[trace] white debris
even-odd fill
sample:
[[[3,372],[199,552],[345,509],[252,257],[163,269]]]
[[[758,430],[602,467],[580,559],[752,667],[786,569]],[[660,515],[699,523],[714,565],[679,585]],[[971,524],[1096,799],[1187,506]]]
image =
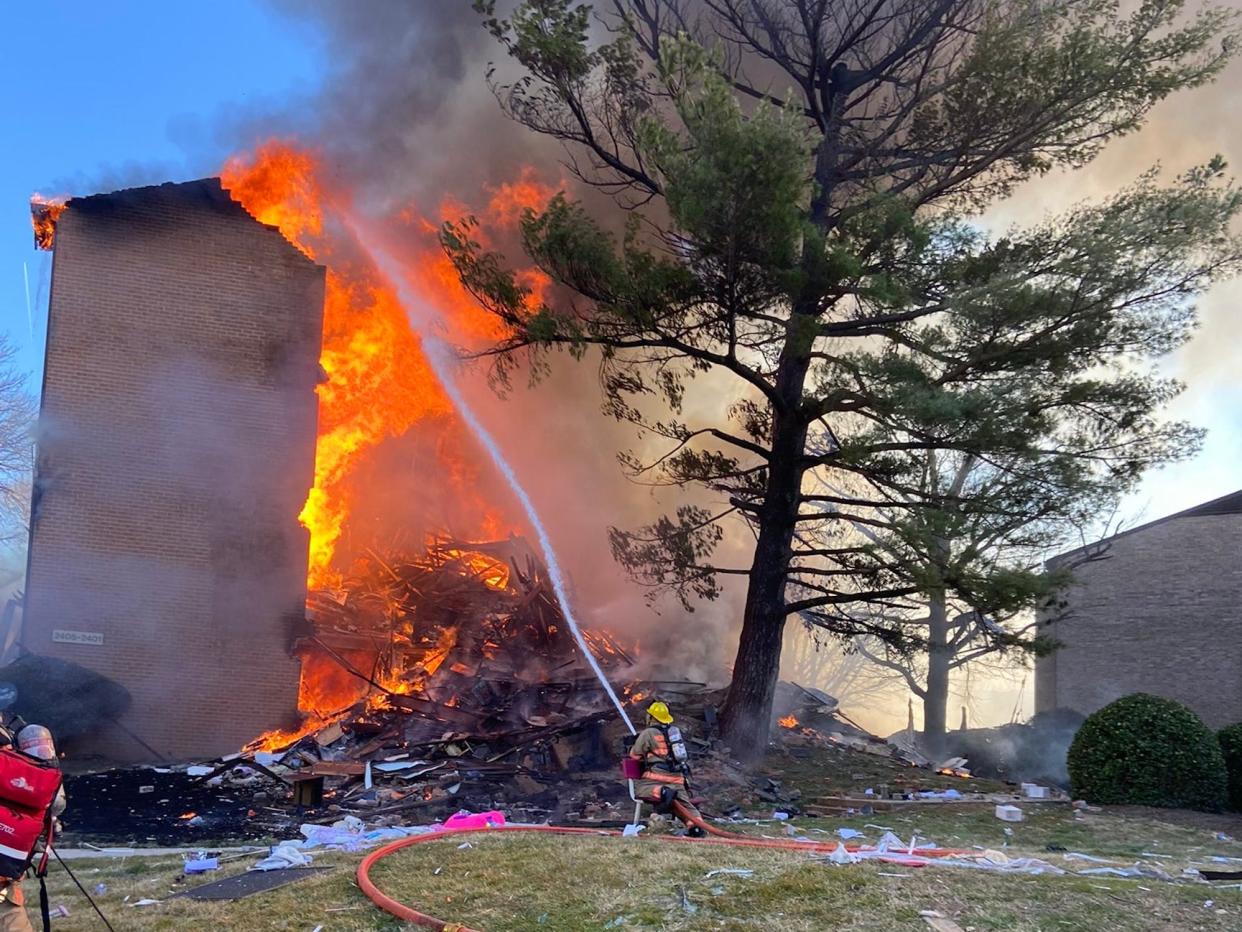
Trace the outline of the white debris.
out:
[[[271,854],[254,865],[251,870],[262,871],[309,866],[313,860],[301,850],[296,842],[283,842],[273,848]]]

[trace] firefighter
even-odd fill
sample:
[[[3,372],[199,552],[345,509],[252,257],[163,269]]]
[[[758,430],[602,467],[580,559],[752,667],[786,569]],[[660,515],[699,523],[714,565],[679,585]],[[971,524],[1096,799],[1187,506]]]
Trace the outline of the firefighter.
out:
[[[20,881],[0,881],[0,932],[35,932],[26,911],[24,895]]]
[[[631,757],[642,763],[641,778],[635,782],[635,796],[651,802],[659,812],[674,812],[685,823],[688,836],[701,837],[705,834],[700,824],[702,816],[691,801],[688,778],[690,771],[686,746],[666,703],[656,700],[648,706],[646,728],[638,734],[630,752]]]
[[[12,881],[0,881],[0,932],[35,932],[26,911],[24,894],[20,878]],[[45,760],[53,760],[57,757],[50,732],[42,726],[26,725],[18,731],[16,744],[22,753]],[[51,806],[51,813],[59,831],[58,818],[66,807],[66,799],[62,786]],[[0,747],[13,747],[15,743],[10,724],[0,725]]]

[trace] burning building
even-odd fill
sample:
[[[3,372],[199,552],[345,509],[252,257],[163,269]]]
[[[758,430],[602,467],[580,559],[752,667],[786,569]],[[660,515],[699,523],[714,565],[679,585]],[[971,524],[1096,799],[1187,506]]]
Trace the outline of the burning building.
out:
[[[485,345],[500,335],[499,324],[473,301],[438,244],[438,222],[465,209],[451,200],[429,215],[404,202],[367,216],[314,152],[277,140],[227,160],[218,179],[32,205],[37,245],[55,250],[24,642],[25,650],[79,663],[130,689],[134,710],[90,748],[113,758],[198,757],[250,747],[274,748],[396,708],[436,725],[505,719],[509,726],[583,710],[548,702],[584,661],[551,594],[541,556],[528,549],[522,514],[435,370],[389,270],[382,274],[369,244],[377,240],[399,254],[401,283],[460,345]],[[552,190],[523,172],[516,181],[487,189],[480,235],[512,236],[522,208],[547,202]],[[602,661],[629,663],[611,635],[596,632],[589,651]],[[525,271],[535,301],[549,282],[533,269]],[[516,699],[495,683],[513,680],[535,691]]]
[[[300,669],[291,649],[304,624],[309,538],[298,519],[314,479],[325,269],[236,202],[216,178],[74,198],[58,209],[36,205],[36,231],[54,251],[22,642],[26,651],[76,662],[125,686],[134,700],[127,714],[70,750],[120,759],[178,758],[232,751],[274,723],[295,721]]]

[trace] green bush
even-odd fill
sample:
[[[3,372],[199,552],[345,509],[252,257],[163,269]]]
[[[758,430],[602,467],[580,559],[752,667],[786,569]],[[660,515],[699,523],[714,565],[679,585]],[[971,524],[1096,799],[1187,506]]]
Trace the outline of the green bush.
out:
[[[1076,733],[1068,754],[1068,768],[1074,797],[1101,804],[1129,804],[1220,811],[1227,802],[1227,770],[1217,738],[1191,710],[1173,701],[1139,692],[1120,699],[1090,715]]]
[[[1218,739],[1226,765],[1228,777],[1228,791],[1230,808],[1236,811],[1242,811],[1242,722],[1227,727],[1218,732]]]

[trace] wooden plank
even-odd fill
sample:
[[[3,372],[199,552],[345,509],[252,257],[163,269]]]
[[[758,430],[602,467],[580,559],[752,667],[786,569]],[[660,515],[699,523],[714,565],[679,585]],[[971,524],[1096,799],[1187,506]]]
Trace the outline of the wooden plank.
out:
[[[359,776],[365,773],[366,766],[365,762],[357,761],[320,761],[311,766],[309,773],[315,776]]]
[[[477,727],[483,716],[478,714],[454,707],[447,706],[413,695],[389,695],[388,699],[390,704],[438,722],[466,727]]]

